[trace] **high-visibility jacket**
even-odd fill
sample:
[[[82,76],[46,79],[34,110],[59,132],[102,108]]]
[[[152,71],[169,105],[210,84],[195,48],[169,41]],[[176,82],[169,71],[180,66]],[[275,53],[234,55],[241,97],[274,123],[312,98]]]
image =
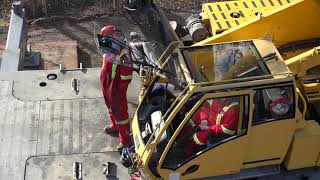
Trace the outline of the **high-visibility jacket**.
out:
[[[220,103],[220,100],[208,100],[202,104],[201,108],[195,114],[189,122],[191,127],[196,128],[198,127],[198,131],[192,135],[193,141],[198,145],[202,145],[206,144],[210,136],[221,135],[226,137],[230,136],[235,135],[238,126],[239,114],[239,103],[237,102]],[[208,122],[210,127],[208,131],[202,131],[199,127],[200,123],[205,120],[209,121]]]
[[[119,132],[119,139],[123,144],[127,144],[131,143],[130,132],[130,125],[128,111],[127,97],[126,96],[129,83],[130,84],[132,77],[133,69],[131,61],[126,49],[121,48],[117,51],[112,53],[108,53],[103,55],[103,64],[100,77],[100,83],[106,104],[109,110],[109,115],[111,120],[111,124],[114,128],[118,128]]]

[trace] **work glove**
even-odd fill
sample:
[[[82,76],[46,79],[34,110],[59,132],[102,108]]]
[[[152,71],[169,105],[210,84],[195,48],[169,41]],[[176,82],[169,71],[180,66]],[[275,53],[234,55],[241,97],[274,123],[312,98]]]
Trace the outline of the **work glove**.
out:
[[[200,130],[209,130],[210,128],[209,124],[207,120],[202,120],[199,125]]]

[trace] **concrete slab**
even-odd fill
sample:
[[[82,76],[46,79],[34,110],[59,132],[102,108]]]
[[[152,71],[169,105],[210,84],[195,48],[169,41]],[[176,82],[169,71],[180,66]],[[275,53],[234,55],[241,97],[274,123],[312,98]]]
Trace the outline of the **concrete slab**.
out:
[[[103,97],[100,88],[99,80],[100,72],[100,68],[96,68],[92,69],[85,69],[82,71],[74,71],[60,72],[60,70],[40,71],[27,71],[24,73],[28,78],[28,80],[24,79],[17,79],[14,84],[13,89],[13,96],[20,100],[26,101],[45,100],[57,100],[70,99],[93,98],[99,98]],[[77,79],[79,83],[78,92],[74,91],[71,87],[73,77]],[[57,78],[50,80],[50,75]]]
[[[53,158],[54,156],[65,155],[94,153],[98,152],[115,151],[118,143],[117,134],[107,135],[103,132],[103,127],[110,122],[107,113],[107,108],[102,97],[100,87],[96,83],[100,69],[94,68],[87,71],[87,76],[91,76],[97,79],[92,78],[85,88],[91,92],[90,98],[78,97],[73,96],[61,90],[58,82],[50,82],[57,85],[45,90],[29,86],[36,79],[46,78],[46,74],[54,72],[54,70],[48,71],[21,71],[13,73],[0,73],[0,179],[13,180],[20,180],[24,179],[24,175],[26,162],[29,157],[40,156],[47,156]],[[137,107],[137,98],[139,91],[141,82],[138,76],[134,75],[128,90],[129,112],[131,118]],[[20,100],[13,96],[15,91],[23,93],[22,89],[30,90],[30,94],[26,96]],[[70,82],[72,78],[83,72],[68,72],[65,77],[66,82]],[[59,92],[62,99],[54,99],[55,92]],[[47,99],[38,98],[45,95],[49,98]],[[103,158],[98,161],[105,161],[109,158]],[[24,81],[27,86],[22,86]]]
[[[38,156],[32,157],[27,160],[25,180],[41,180],[45,179],[52,180],[60,179],[65,180],[73,180],[73,162],[77,162],[81,163],[82,169],[82,173],[80,173],[84,179],[99,180],[107,180],[105,179],[114,180],[121,180],[130,179],[127,169],[123,167],[119,160],[120,156],[118,152],[109,152],[105,153],[100,153],[78,154],[63,155],[51,156]],[[111,162],[116,164],[115,173],[116,177],[110,177],[106,178],[106,175],[102,173],[104,167],[102,166],[106,161]]]

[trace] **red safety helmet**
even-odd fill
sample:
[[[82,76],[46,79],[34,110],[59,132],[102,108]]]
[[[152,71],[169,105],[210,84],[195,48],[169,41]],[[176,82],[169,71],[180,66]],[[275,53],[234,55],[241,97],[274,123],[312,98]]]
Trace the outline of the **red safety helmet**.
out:
[[[123,32],[115,26],[111,24],[110,24],[106,26],[102,28],[101,27],[100,34],[101,35],[107,35],[114,38],[119,41],[122,42],[126,43],[125,38],[125,36]]]

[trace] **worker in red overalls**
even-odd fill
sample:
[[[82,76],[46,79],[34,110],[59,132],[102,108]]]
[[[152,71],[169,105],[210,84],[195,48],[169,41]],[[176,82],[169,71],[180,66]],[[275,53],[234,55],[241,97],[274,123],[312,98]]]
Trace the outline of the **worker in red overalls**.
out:
[[[193,154],[198,151],[198,150],[206,145],[211,137],[229,137],[236,134],[239,118],[239,98],[222,98],[218,99],[210,99],[203,102],[201,106],[197,112],[193,116],[183,130],[181,136],[191,135],[191,143],[187,146],[186,153],[189,155]]]
[[[120,142],[117,148],[120,150],[124,147],[130,146],[132,142],[130,135],[130,121],[128,113],[128,109],[127,100],[126,96],[129,83],[131,82],[133,70],[133,65],[127,49],[121,44],[122,43],[125,43],[125,37],[123,33],[113,25],[107,25],[100,30],[100,35],[112,37],[121,43],[117,43],[116,41],[109,41],[104,43],[103,46],[110,46],[105,48],[109,50],[103,51],[103,64],[101,73],[100,78],[100,83],[106,104],[108,108],[111,124],[105,127],[104,130],[106,133],[119,132],[119,140]]]

